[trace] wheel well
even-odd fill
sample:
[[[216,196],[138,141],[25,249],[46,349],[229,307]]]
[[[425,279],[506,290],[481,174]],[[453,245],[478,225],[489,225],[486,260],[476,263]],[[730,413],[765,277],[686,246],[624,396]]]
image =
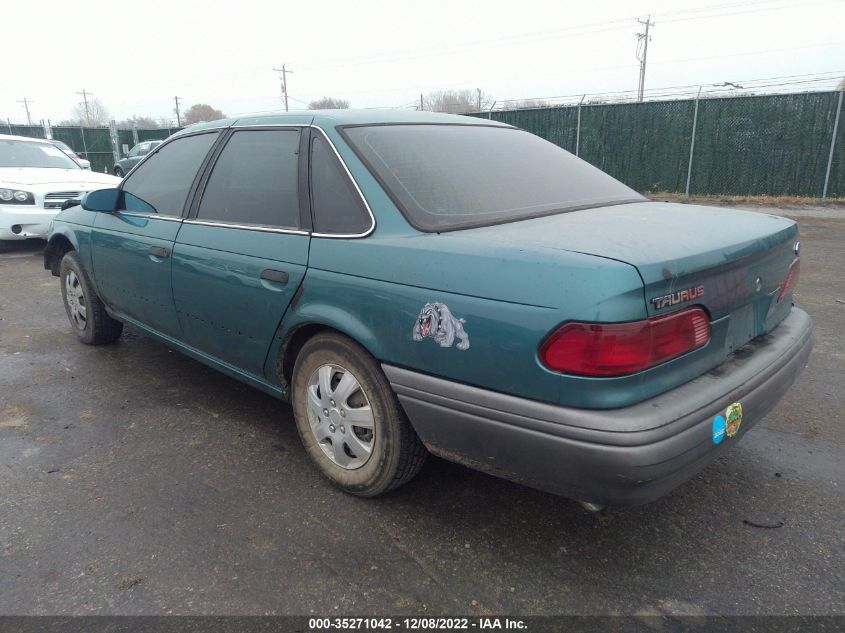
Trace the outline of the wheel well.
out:
[[[288,392],[292,377],[294,366],[300,351],[307,341],[317,334],[324,332],[335,332],[340,334],[344,334],[336,329],[322,324],[312,323],[308,323],[300,326],[288,334],[283,344],[282,351],[277,366],[277,375],[285,392]]]
[[[59,276],[60,272],[59,268],[62,259],[67,252],[74,250],[73,246],[68,238],[62,235],[57,235],[51,239],[46,248],[44,256],[45,268],[50,270],[53,276]]]

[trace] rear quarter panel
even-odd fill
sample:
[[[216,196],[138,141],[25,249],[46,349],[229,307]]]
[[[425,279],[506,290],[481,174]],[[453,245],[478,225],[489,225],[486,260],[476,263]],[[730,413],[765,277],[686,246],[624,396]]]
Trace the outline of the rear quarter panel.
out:
[[[543,367],[536,356],[540,343],[561,322],[572,319],[626,320],[643,317],[645,310],[641,281],[634,268],[623,263],[559,251],[540,251],[509,258],[503,253],[474,252],[471,244],[457,244],[454,238],[406,234],[369,237],[357,240],[312,239],[309,265],[299,299],[285,319],[279,335],[281,339],[303,324],[316,323],[331,326],[361,343],[380,361],[505,393],[548,402],[561,401],[562,376]],[[413,331],[422,307],[431,301],[446,304],[454,317],[461,320],[469,339],[469,348],[442,347],[431,336],[415,342]],[[556,279],[550,270],[561,274]]]

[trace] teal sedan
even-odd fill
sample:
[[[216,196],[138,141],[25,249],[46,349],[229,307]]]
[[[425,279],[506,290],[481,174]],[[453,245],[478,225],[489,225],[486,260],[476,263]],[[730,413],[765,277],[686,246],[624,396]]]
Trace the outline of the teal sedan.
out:
[[[412,479],[429,453],[580,501],[589,508],[643,503],[668,493],[738,441],[783,395],[808,360],[813,340],[812,322],[792,301],[800,263],[797,225],[791,220],[758,213],[651,201],[552,143],[508,125],[472,118],[427,113],[348,110],[245,117],[191,126],[154,148],[116,188],[93,192],[55,217],[45,255],[45,267],[60,277],[62,297],[73,333],[85,344],[112,343],[127,323],[181,352],[292,404],[299,435],[315,466],[333,483],[354,495],[378,496]]]

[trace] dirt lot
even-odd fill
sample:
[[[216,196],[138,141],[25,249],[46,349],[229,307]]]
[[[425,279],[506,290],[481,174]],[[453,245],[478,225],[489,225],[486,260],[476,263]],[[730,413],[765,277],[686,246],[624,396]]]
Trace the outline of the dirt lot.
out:
[[[435,614],[439,613],[590,614],[845,614],[845,413],[845,211],[832,209],[773,212],[797,217],[802,228],[803,264],[797,300],[815,319],[817,343],[808,368],[780,405],[732,451],[670,496],[642,508],[591,515],[574,503],[433,459],[414,482],[382,500],[360,500],[335,491],[311,468],[299,443],[288,407],[131,331],[114,346],[94,348],[77,344],[65,319],[57,280],[42,269],[38,245],[0,255],[0,614]],[[752,527],[749,523],[783,526],[770,529]]]

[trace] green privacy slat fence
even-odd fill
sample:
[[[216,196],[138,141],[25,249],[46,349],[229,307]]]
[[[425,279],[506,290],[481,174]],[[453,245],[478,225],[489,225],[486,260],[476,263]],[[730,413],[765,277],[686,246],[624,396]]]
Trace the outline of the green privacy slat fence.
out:
[[[689,179],[690,194],[822,196],[839,96],[838,92],[822,92],[700,99],[695,129],[695,143]],[[618,104],[585,104],[580,107],[580,130],[578,123],[579,106],[572,106],[479,113],[470,116],[487,117],[523,128],[574,152],[577,138],[579,156],[641,192],[663,191],[684,193],[687,183],[695,105],[695,99]],[[845,196],[845,117],[841,115],[830,173],[828,197]]]
[[[91,170],[111,173],[115,160],[111,138],[111,133],[109,127],[79,127],[51,126],[52,137],[65,143],[78,153],[91,162]],[[0,126],[0,133],[7,133],[15,135],[39,138],[45,138],[45,128],[41,125],[19,125],[6,123]],[[161,129],[136,129],[139,142],[147,140],[164,139],[181,128]],[[124,144],[131,148],[135,143],[133,130],[120,129],[117,134],[121,148]]]

